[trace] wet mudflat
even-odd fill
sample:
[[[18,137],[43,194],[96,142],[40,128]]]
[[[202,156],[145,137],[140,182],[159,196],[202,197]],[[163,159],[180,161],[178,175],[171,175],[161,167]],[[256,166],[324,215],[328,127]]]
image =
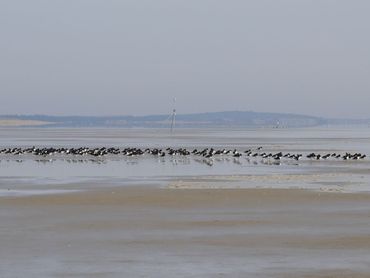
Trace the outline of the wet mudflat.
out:
[[[190,150],[208,148],[237,150],[242,154],[239,158],[233,155],[208,157],[178,155],[159,157],[147,154],[141,156],[111,155],[96,157],[89,155],[41,155],[27,154],[17,157],[3,153],[0,158],[0,258],[0,277],[263,277],[369,277],[370,248],[369,244],[370,220],[370,166],[368,158],[352,160],[346,160],[329,157],[325,159],[307,158],[310,153],[360,153],[368,155],[370,151],[370,129],[319,129],[286,130],[180,130],[172,135],[161,130],[75,129],[0,129],[0,148],[71,148],[75,147],[100,148],[107,145],[116,148],[186,148]],[[277,163],[274,158],[259,156],[263,153],[301,153],[303,158],[298,160],[281,157]],[[245,155],[248,148],[260,154],[256,157]]]

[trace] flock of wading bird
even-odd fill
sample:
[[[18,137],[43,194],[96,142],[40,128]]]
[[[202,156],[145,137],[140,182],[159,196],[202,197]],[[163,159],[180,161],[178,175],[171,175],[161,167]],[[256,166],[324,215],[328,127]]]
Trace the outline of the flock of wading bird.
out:
[[[351,153],[347,152],[343,154],[337,153],[310,153],[305,155],[298,153],[290,153],[276,152],[278,153],[265,152],[262,147],[240,151],[236,149],[215,149],[211,147],[202,149],[172,148],[137,148],[133,147],[125,148],[117,148],[113,147],[109,148],[104,147],[92,148],[87,147],[73,148],[57,148],[51,147],[39,148],[35,147],[25,148],[16,147],[14,148],[8,148],[0,149],[0,156],[14,156],[21,157],[27,155],[31,155],[44,158],[58,155],[77,158],[80,157],[102,158],[111,156],[132,157],[151,156],[163,158],[167,156],[172,157],[187,157],[191,156],[202,159],[202,161],[209,165],[213,165],[213,158],[217,159],[224,157],[229,158],[231,157],[237,160],[241,157],[245,157],[247,160],[259,158],[272,163],[277,164],[282,160],[289,161],[297,161],[303,158],[310,160],[362,160],[366,158],[366,155],[361,153]]]

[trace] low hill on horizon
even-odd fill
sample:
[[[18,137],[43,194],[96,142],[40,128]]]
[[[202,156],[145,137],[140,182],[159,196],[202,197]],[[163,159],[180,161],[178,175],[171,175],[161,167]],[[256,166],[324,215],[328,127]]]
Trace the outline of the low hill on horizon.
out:
[[[248,111],[226,111],[222,112],[212,112],[204,113],[182,114],[176,115],[176,128],[183,128],[212,127],[304,127],[310,127],[328,124],[368,124],[370,120],[348,120],[328,119],[319,117],[296,114],[280,113],[272,113]],[[171,115],[123,116],[61,116],[39,115],[2,115],[0,118],[0,126],[33,127],[125,127],[130,128],[134,127],[153,128],[168,128],[171,122]]]

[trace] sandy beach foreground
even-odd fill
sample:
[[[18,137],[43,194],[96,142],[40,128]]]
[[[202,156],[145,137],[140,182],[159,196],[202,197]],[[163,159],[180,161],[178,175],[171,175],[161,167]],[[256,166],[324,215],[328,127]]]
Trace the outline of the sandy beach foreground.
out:
[[[370,194],[355,194],[327,193],[289,189],[163,189],[152,187],[137,186],[124,188],[110,188],[65,194],[19,197],[1,197],[0,202],[1,225],[0,230],[0,277],[370,277]]]

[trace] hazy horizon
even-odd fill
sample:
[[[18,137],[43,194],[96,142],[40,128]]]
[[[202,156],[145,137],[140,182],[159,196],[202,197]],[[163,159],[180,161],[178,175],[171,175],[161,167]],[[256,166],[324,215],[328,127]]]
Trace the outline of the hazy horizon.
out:
[[[87,114],[85,115],[67,114],[60,115],[54,114],[0,114],[0,120],[2,116],[5,117],[15,118],[18,117],[75,117],[99,118],[122,117],[152,117],[161,116],[168,117],[169,122],[173,111],[171,111],[167,113],[141,114],[107,114],[101,115]],[[194,115],[198,114],[229,113],[247,113],[252,112],[250,113],[265,114],[280,114],[288,116],[294,116],[313,117],[329,120],[370,120],[370,118],[354,118],[346,117],[348,118],[342,117],[328,117],[318,116],[310,114],[298,113],[281,112],[267,111],[262,111],[244,110],[246,111],[238,110],[224,110],[222,111],[208,111],[198,112],[182,113],[177,111],[175,115],[179,116]]]
[[[173,107],[173,97],[177,98],[176,107],[179,114],[227,111],[244,111],[290,113],[335,118],[370,118],[368,106],[370,102],[370,37],[368,37],[370,1],[261,0],[257,1],[240,0],[136,1],[95,0],[55,1],[40,0],[28,1],[6,1],[0,1],[0,89],[1,93],[0,114],[90,115],[95,116],[169,114]]]

